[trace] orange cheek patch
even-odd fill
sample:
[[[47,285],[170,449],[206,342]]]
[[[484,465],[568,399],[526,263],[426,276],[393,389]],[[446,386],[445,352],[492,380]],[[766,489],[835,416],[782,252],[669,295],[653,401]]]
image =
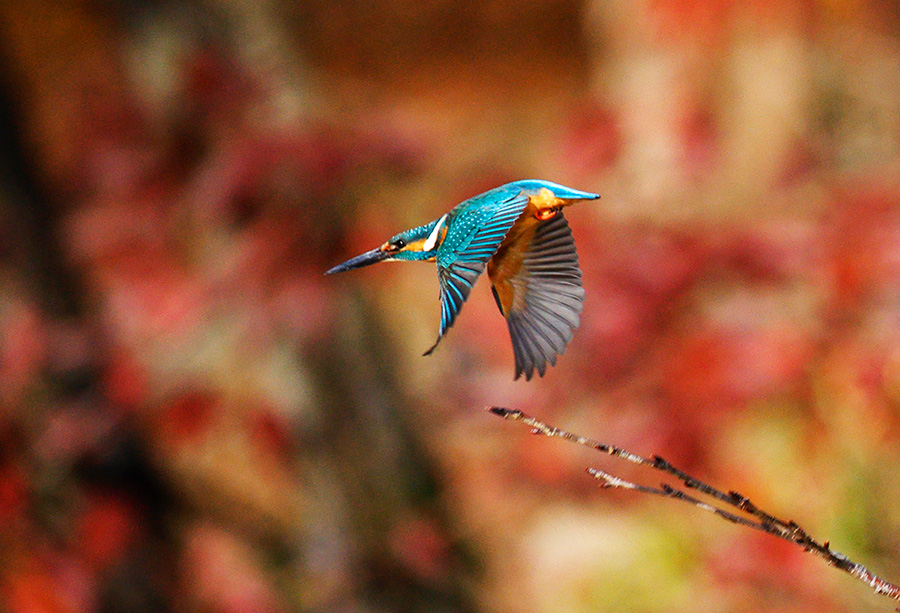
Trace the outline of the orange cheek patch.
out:
[[[406,251],[419,252],[423,251],[425,240],[421,239],[408,244],[408,245],[401,250]]]

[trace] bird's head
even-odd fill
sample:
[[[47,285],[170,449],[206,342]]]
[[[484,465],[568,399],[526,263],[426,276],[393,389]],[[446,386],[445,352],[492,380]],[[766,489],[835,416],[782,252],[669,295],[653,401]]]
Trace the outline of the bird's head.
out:
[[[440,218],[428,224],[407,230],[396,235],[380,246],[353,258],[328,270],[325,274],[332,274],[363,267],[382,261],[417,261],[433,259],[446,233],[446,214]]]

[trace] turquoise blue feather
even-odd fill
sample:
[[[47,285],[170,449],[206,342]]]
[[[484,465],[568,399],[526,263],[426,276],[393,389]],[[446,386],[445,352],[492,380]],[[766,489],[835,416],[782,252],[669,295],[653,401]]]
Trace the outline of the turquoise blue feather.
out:
[[[430,354],[436,347],[446,332],[453,324],[476,280],[484,270],[486,264],[497,250],[508,232],[528,204],[528,196],[519,189],[503,186],[460,204],[450,212],[447,222],[448,228],[447,234],[437,250],[436,258],[440,288],[441,310],[441,323],[438,337],[434,344],[424,355]]]

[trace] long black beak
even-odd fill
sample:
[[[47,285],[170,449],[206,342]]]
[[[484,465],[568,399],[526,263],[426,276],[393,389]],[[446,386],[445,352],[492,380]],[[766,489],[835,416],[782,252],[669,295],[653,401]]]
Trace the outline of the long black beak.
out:
[[[350,259],[345,262],[334,267],[328,270],[325,274],[333,274],[370,265],[384,260],[391,255],[388,251],[385,251],[380,248],[376,248]]]

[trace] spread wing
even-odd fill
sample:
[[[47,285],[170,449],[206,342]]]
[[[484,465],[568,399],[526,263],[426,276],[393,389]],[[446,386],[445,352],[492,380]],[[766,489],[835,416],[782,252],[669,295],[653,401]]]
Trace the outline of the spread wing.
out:
[[[521,258],[521,264],[516,263],[502,272],[503,264],[491,262],[494,295],[500,309],[507,321],[515,356],[516,378],[524,374],[527,381],[531,379],[535,370],[543,377],[548,362],[555,366],[557,356],[562,354],[579,324],[585,296],[577,254],[571,231],[563,215],[559,213],[550,219],[539,223],[533,232],[519,232],[504,253],[504,258]],[[499,272],[494,276],[495,265]]]
[[[436,257],[440,285],[441,319],[440,331],[436,343],[423,355],[429,355],[436,347],[445,333],[453,324],[478,277],[528,203],[528,196],[519,189],[508,189],[498,188],[461,204],[450,213],[447,233],[438,249]]]

